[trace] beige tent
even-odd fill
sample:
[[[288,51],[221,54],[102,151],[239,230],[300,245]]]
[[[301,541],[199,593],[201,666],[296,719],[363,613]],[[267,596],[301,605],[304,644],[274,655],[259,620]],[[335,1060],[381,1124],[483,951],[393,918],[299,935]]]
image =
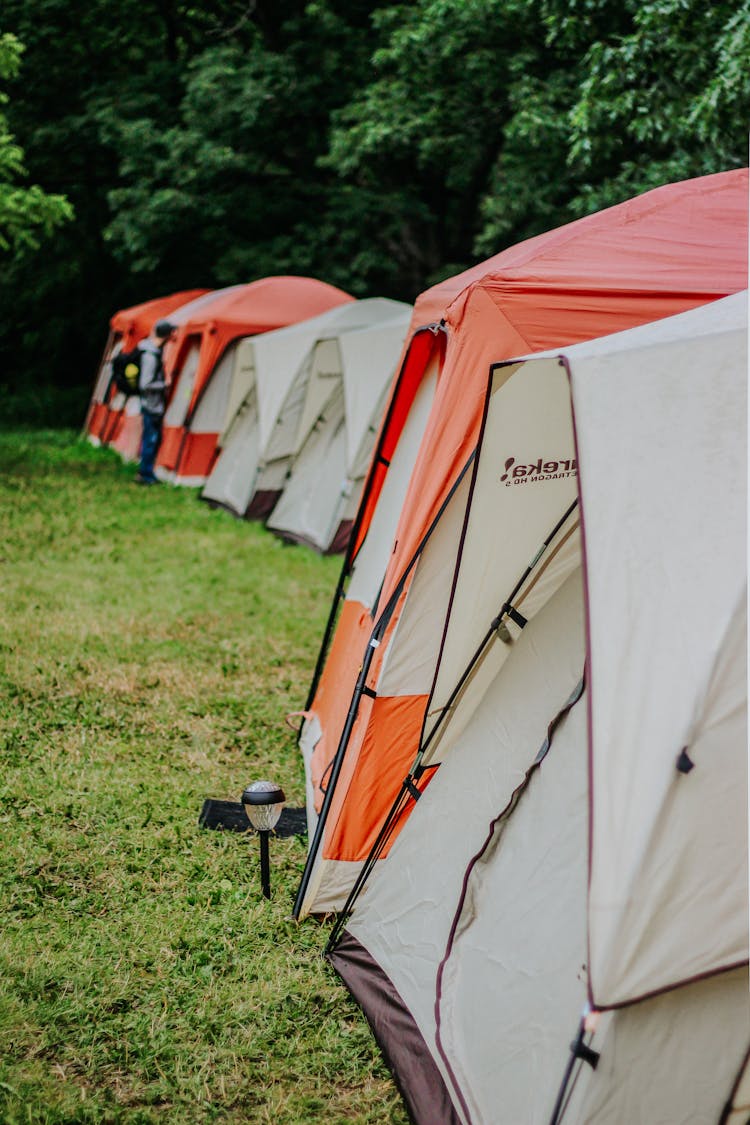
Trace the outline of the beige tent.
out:
[[[301,420],[301,413],[292,409],[291,402],[302,410],[306,402],[311,363],[316,341],[333,337],[339,332],[369,326],[391,319],[405,307],[401,303],[380,298],[374,298],[341,305],[321,315],[291,326],[239,341],[236,349],[235,380],[222,421],[219,440],[220,452],[201,494],[206,501],[224,506],[239,515],[264,516],[271,511],[284,485],[290,454],[298,450],[297,430]],[[274,448],[276,464],[272,472],[265,471],[270,448]],[[197,414],[192,426],[205,424]],[[213,392],[213,381],[205,397]]]
[[[321,551],[339,551],[345,547],[359,503],[359,499],[388,394],[410,321],[411,308],[405,305],[393,318],[362,329],[340,331],[337,335],[319,339],[313,349],[297,433],[283,492],[268,522],[269,528],[286,539],[306,543]]]
[[[406,689],[422,647],[437,643],[440,654],[418,756],[401,794],[401,807],[413,801],[413,779],[433,777],[386,858],[360,883],[346,931],[336,930],[332,961],[367,1014],[418,1125],[450,1123],[714,1123],[747,1120],[748,985],[747,752],[747,294],[552,355],[497,365],[492,371],[478,456],[423,554],[383,668]],[[435,623],[436,584],[448,581],[450,609]]]

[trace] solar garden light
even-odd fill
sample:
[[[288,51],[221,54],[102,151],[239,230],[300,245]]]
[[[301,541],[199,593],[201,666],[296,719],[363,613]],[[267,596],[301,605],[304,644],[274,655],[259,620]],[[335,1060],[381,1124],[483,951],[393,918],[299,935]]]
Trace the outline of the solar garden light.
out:
[[[261,877],[262,893],[266,898],[270,898],[270,881],[269,836],[279,820],[285,801],[284,791],[274,783],[264,779],[250,783],[243,792],[241,800],[251,825],[256,829],[260,837]]]

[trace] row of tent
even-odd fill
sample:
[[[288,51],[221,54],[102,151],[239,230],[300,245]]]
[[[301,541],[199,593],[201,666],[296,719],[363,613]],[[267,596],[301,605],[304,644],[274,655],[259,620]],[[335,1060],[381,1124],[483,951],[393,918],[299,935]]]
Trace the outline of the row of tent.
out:
[[[110,323],[110,334],[97,376],[85,428],[91,442],[112,446],[128,461],[138,457],[141,433],[140,399],[119,394],[112,378],[112,360],[118,351],[132,349],[160,319],[169,321],[175,331],[165,348],[164,363],[170,389],[156,471],[160,479],[201,489],[202,498],[239,516],[265,518],[277,534],[330,553],[345,549],[388,390],[409,323],[411,306],[382,297],[358,301],[332,286],[311,278],[274,277],[221,290],[182,292],[116,313]]]
[[[342,569],[299,732],[307,789],[309,851],[293,912],[336,915],[327,954],[371,1024],[416,1125],[554,1125],[565,1123],[747,1123],[750,1119],[750,1006],[748,999],[747,672],[747,354],[748,172],[742,169],[660,188],[511,248],[422,294],[413,307],[393,379],[384,377],[380,422],[354,505]],[[271,502],[280,483],[269,476],[269,498],[255,484],[244,513]],[[217,429],[219,450],[230,447],[230,428]],[[261,361],[252,360],[259,398]]]
[[[748,173],[740,170],[663,187],[512,248],[419,296],[360,503],[299,735],[306,768],[310,847],[294,913],[336,914],[328,956],[367,1016],[417,1125],[746,1123],[750,1118],[748,955],[747,707],[747,371]]]

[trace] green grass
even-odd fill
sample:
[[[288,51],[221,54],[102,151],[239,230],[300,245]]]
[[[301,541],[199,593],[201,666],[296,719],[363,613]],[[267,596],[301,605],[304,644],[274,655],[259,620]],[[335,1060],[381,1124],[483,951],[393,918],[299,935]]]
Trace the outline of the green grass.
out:
[[[0,1121],[6,1124],[255,1122],[280,1124],[405,1122],[403,1109],[362,1016],[321,956],[327,932],[314,923],[294,924],[289,915],[306,848],[299,838],[272,841],[273,900],[260,897],[256,838],[196,827],[204,798],[236,799],[250,779],[269,776],[283,785],[290,805],[304,804],[303,773],[293,734],[282,719],[304,699],[340,562],[282,545],[262,528],[210,509],[187,490],[133,488],[132,473],[115,455],[92,449],[67,431],[0,433],[0,755],[0,906]]]

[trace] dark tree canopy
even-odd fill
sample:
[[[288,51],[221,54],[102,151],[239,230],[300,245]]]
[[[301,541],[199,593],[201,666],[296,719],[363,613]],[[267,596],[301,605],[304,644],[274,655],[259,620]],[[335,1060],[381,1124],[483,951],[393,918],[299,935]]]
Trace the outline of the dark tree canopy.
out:
[[[0,364],[5,382],[26,402],[31,387],[70,387],[78,420],[113,310],[176,289],[230,284],[274,273],[311,273],[361,296],[382,294],[412,300],[424,286],[524,238],[663,182],[746,164],[750,79],[750,2],[677,0],[331,0],[221,0],[219,4],[132,0],[4,0],[1,29],[0,78],[7,94],[0,140],[0,224],[11,187],[17,209],[15,235],[0,242]]]

